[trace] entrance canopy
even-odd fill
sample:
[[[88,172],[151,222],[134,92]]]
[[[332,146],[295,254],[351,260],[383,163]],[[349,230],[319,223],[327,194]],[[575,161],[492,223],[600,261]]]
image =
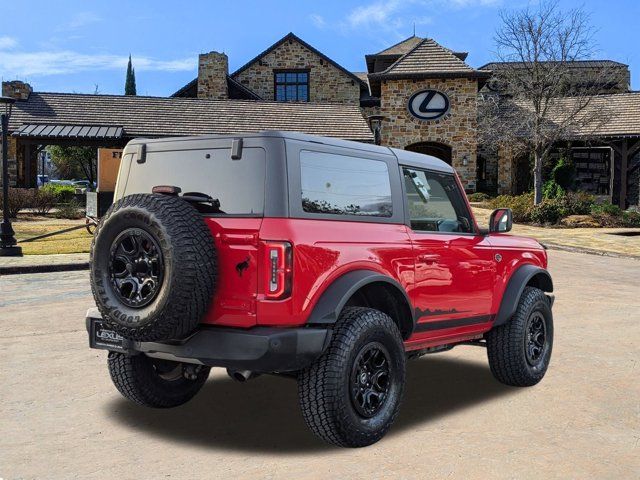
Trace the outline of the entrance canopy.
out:
[[[50,140],[55,139],[119,139],[123,137],[123,128],[120,126],[105,126],[83,125],[60,125],[24,124],[12,135],[22,138]]]

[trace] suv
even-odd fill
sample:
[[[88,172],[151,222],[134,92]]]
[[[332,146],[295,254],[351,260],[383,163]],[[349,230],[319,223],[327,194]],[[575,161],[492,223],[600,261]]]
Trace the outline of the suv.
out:
[[[433,157],[391,148],[285,132],[265,132],[256,134],[131,141],[124,150],[113,204],[98,224],[91,250],[91,285],[97,308],[88,310],[87,325],[91,347],[108,350],[108,370],[119,393],[139,404],[160,409],[185,404],[202,388],[212,367],[225,367],[231,377],[243,382],[264,372],[297,378],[300,405],[307,426],[322,439],[339,446],[358,447],[375,443],[387,432],[397,415],[404,389],[406,359],[448,350],[462,344],[486,347],[491,371],[500,382],[520,387],[538,384],[548,368],[553,342],[552,289],[545,249],[535,240],[504,235],[511,227],[511,212],[506,208],[492,213],[488,230],[479,229],[453,167]]]

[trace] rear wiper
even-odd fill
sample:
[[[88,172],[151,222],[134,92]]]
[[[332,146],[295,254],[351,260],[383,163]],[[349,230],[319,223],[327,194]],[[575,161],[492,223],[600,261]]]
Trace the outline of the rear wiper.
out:
[[[180,196],[181,191],[180,187],[168,185],[159,185],[152,188],[152,193],[156,193],[174,196],[176,196],[188,202],[196,204],[195,206],[204,213],[221,213],[226,213],[220,210],[220,201],[202,192],[187,192]]]
[[[205,213],[225,213],[220,208],[220,203],[219,199],[210,196],[204,193],[200,192],[187,192],[182,195],[179,198],[191,203],[204,204],[208,207]]]

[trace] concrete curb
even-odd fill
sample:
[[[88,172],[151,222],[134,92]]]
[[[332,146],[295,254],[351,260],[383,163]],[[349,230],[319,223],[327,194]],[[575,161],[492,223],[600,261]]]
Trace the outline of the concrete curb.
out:
[[[640,261],[640,256],[610,252],[582,247],[576,247],[556,244],[543,241],[543,244],[550,249],[555,250],[565,251],[573,253],[579,253],[602,256],[605,256],[617,258],[625,258],[632,259]]]
[[[33,273],[45,273],[69,271],[89,270],[89,262],[78,262],[76,263],[65,263],[45,265],[47,264],[39,265],[28,265],[12,266],[0,267],[0,275],[28,274]]]

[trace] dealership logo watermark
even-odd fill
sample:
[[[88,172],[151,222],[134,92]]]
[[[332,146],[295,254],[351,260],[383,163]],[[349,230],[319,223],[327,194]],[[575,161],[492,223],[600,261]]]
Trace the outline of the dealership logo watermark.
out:
[[[448,112],[450,107],[450,103],[449,99],[444,93],[434,90],[423,90],[413,94],[409,100],[408,105],[409,112],[416,118],[423,120],[435,120],[440,118]]]

